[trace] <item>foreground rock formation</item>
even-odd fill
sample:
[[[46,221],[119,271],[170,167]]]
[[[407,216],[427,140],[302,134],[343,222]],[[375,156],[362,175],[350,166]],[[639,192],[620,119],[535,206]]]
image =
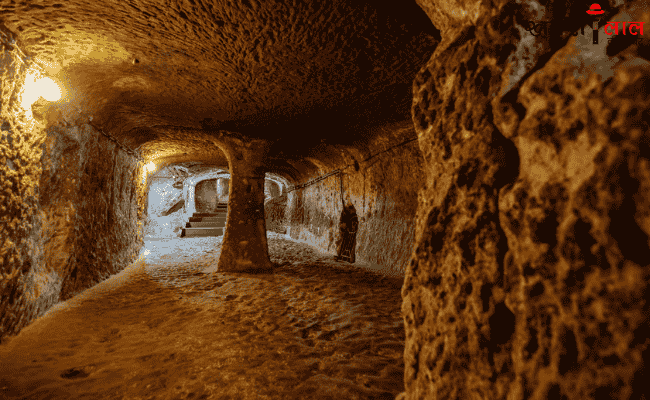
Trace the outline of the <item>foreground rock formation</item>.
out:
[[[413,116],[426,165],[427,187],[418,211],[418,234],[414,257],[408,269],[403,290],[406,333],[406,399],[441,398],[619,399],[640,398],[648,378],[649,307],[646,301],[650,267],[647,210],[650,202],[647,158],[650,68],[647,51],[648,38],[620,38],[594,46],[591,37],[569,35],[587,23],[584,4],[551,4],[535,17],[532,3],[481,2],[465,4],[467,16],[449,15],[452,3],[420,1],[442,33],[442,42],[415,80]],[[650,21],[645,1],[626,5],[601,5],[607,8],[606,21]],[[527,20],[551,20],[550,36],[533,36],[523,28]],[[539,50],[531,55],[520,50],[526,48]]]

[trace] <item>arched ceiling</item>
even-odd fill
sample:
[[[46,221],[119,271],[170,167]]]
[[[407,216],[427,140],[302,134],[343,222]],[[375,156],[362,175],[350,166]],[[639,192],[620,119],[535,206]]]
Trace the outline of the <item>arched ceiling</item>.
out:
[[[154,152],[162,152],[169,163],[209,158],[214,146],[206,150],[205,138],[163,135],[151,127],[170,125],[203,129],[236,131],[248,137],[275,140],[275,156],[299,158],[321,143],[350,145],[366,138],[372,126],[410,119],[411,87],[414,75],[430,56],[439,40],[438,32],[414,0],[396,1],[344,0],[268,0],[0,0],[1,22],[17,36],[20,47],[63,84],[67,93],[64,101],[76,105],[93,117],[93,122],[135,148],[144,145]]]

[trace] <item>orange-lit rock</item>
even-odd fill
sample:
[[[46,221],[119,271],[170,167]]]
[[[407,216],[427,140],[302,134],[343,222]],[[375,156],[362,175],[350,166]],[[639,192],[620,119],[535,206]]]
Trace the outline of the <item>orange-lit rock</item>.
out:
[[[589,26],[586,35],[571,36],[567,29],[578,29],[585,18],[583,5],[564,6],[555,2],[569,18],[552,15],[552,37],[533,37],[516,26],[531,15],[529,5],[484,3],[476,26],[468,26],[438,49],[415,80],[413,116],[427,166],[426,202],[419,210],[417,245],[403,287],[406,336],[406,399],[439,398],[611,398],[624,399],[641,397],[647,375],[643,360],[648,356],[648,306],[646,301],[650,256],[646,216],[648,175],[645,151],[648,131],[646,115],[649,109],[647,39],[616,38],[611,44],[593,45]],[[611,19],[648,21],[638,2],[626,10],[607,7]],[[520,52],[523,47],[539,49],[535,54]]]
[[[41,0],[2,4],[2,129],[0,139],[0,339],[16,334],[59,301],[72,297],[131,264],[140,249],[147,209],[167,214],[170,232],[196,211],[212,210],[217,202],[229,202],[225,236],[198,244],[214,247],[193,259],[193,290],[224,294],[222,315],[239,322],[239,312],[253,303],[236,291],[273,288],[285,272],[309,280],[317,268],[347,271],[313,275],[339,278],[353,267],[357,278],[370,270],[404,278],[400,299],[384,299],[401,305],[403,325],[390,328],[391,347],[371,342],[358,351],[403,353],[404,366],[391,360],[404,375],[403,386],[364,391],[372,371],[353,365],[349,374],[333,373],[329,361],[300,366],[300,376],[311,383],[305,397],[431,399],[641,399],[645,393],[650,325],[647,287],[650,273],[650,55],[648,0],[600,2],[600,20],[586,13],[591,2],[483,0],[335,1],[158,1]],[[317,306],[308,323],[294,321],[310,353],[355,365],[354,357],[336,352],[338,327],[326,332],[320,324],[336,309]],[[301,303],[328,297],[343,302],[350,293],[376,301],[373,285],[385,278],[368,277],[368,283],[322,286],[314,279],[291,294]],[[37,71],[60,83],[63,99],[49,103],[33,84],[26,94],[24,77]],[[147,193],[157,188],[155,173],[176,167],[183,178],[168,178],[169,202],[146,206]],[[344,233],[356,216],[358,224],[352,264],[336,263]],[[608,36],[602,27],[606,21],[644,22],[646,34]],[[298,309],[264,293],[280,320]],[[301,256],[312,251],[320,261],[291,271]],[[58,377],[95,373],[91,367],[66,368]],[[267,236],[288,252],[270,259]],[[144,397],[152,393],[118,390],[111,397]],[[254,323],[263,336],[281,330],[272,324]],[[373,319],[383,312],[396,316],[394,306],[366,318],[371,339]],[[336,379],[347,380],[345,395],[331,390]],[[269,347],[269,360],[291,358]],[[269,361],[243,359],[241,372],[253,364]],[[142,279],[140,288],[154,291],[152,280]],[[263,395],[277,399],[297,388]],[[242,399],[259,392],[227,392]],[[154,330],[162,324],[145,318],[145,326]],[[155,395],[183,397],[161,388]],[[205,331],[222,332],[218,320]],[[172,277],[175,265],[165,264],[166,274]],[[355,212],[342,219],[344,205]]]

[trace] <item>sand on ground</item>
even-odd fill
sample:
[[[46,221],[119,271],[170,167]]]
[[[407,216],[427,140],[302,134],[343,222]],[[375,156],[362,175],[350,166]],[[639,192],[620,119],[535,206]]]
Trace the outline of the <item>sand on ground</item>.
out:
[[[0,399],[352,399],[392,399],[404,389],[403,378],[404,327],[400,309],[402,277],[382,275],[361,266],[335,261],[333,255],[325,254],[306,244],[269,232],[268,239],[271,261],[277,266],[271,274],[215,273],[222,237],[149,239],[139,260],[121,272],[67,301],[58,304],[15,336],[0,344]]]

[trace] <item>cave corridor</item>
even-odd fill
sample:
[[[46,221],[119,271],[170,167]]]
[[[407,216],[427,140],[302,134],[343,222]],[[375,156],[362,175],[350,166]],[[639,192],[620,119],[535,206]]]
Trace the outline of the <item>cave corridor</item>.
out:
[[[563,1],[557,0],[331,0],[0,0],[1,86],[0,178],[0,399],[621,399],[648,400],[650,325],[647,287],[650,276],[650,27],[650,0]]]

